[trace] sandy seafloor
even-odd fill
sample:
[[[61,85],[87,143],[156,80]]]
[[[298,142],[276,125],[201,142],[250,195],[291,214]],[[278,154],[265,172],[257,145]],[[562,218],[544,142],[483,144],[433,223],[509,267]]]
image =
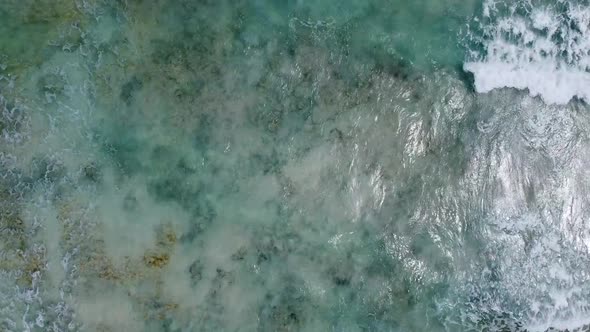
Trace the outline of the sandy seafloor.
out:
[[[0,9],[0,331],[458,331],[546,331],[552,327],[572,330],[590,323],[590,115],[583,84],[588,75],[585,36],[590,11],[586,2],[516,1],[512,11],[490,1],[460,0],[375,1],[167,0],[1,0]],[[486,53],[495,42],[506,54]],[[549,76],[564,69],[569,76]]]

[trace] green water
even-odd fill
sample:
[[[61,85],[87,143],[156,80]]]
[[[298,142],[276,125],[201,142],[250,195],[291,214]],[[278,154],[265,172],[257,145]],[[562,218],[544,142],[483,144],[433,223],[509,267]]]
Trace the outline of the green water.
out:
[[[366,1],[80,0],[3,0],[0,9],[0,331],[517,331],[583,327],[589,316],[590,243],[588,181],[590,107],[580,99],[564,105],[548,105],[522,91],[501,88],[485,94],[475,93],[472,76],[461,69],[470,52],[469,27],[483,16],[483,2],[472,0]]]

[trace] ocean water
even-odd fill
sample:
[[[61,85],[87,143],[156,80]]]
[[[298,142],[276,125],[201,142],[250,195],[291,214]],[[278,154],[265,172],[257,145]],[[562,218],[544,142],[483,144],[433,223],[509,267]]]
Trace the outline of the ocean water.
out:
[[[418,0],[414,1],[304,0],[0,0],[0,331],[390,331],[394,332],[433,331],[590,331],[590,3],[585,0]]]

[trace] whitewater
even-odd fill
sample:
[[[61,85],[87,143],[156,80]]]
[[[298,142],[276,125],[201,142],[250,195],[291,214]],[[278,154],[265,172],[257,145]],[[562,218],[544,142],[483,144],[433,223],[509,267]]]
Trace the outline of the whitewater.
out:
[[[565,104],[575,97],[589,102],[590,98],[590,10],[587,3],[574,1],[507,1],[484,1],[482,17],[477,20],[477,31],[470,37],[480,45],[480,49],[471,49],[468,57],[469,61],[464,64],[464,69],[475,75],[475,87],[478,92],[485,93],[497,88],[509,87],[528,91],[533,96],[538,96],[549,104]]]

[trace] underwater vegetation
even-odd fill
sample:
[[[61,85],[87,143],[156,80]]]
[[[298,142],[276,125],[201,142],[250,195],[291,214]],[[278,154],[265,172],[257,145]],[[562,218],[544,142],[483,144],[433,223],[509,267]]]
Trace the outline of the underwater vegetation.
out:
[[[481,53],[486,40],[473,37],[478,30],[464,26],[501,21],[505,7],[489,8],[489,1],[328,1],[324,3],[299,1],[116,0],[1,1],[0,6],[0,331],[588,331],[588,203],[588,105],[581,97],[561,106],[510,88],[477,93],[478,74],[462,70],[471,46]]]

